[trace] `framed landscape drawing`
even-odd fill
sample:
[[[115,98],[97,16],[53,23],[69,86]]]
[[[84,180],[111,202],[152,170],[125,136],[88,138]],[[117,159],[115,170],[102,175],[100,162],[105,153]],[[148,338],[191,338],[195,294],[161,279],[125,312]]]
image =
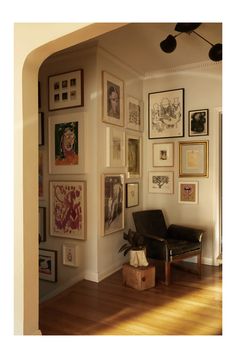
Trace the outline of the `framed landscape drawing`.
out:
[[[178,201],[179,203],[190,204],[197,204],[198,202],[198,183],[196,182],[179,182],[179,188]]]
[[[154,172],[150,171],[149,174],[149,193],[153,193],[172,194],[173,192],[173,172]]]
[[[124,129],[112,127],[106,127],[106,166],[109,167],[124,167],[125,165],[125,134],[123,130]]]
[[[53,250],[43,249],[39,249],[39,279],[54,282],[58,281],[57,280],[57,251]]]
[[[46,240],[46,207],[39,207],[39,212],[38,216],[39,228],[38,230],[39,234],[39,242],[45,242]]]
[[[179,177],[208,177],[208,141],[198,141],[194,142],[179,142]]]
[[[80,69],[75,71],[63,73],[51,76],[50,75],[48,79],[49,105],[49,111],[68,108],[80,107],[84,105],[83,77],[83,71],[84,70]]]
[[[50,181],[50,235],[60,237],[67,238],[71,238],[81,240],[86,240],[86,185],[85,181]]]
[[[63,265],[74,267],[78,267],[79,263],[79,256],[78,249],[79,249],[77,244],[73,243],[64,243],[62,249]]]
[[[113,75],[103,71],[102,74],[103,96],[102,107],[103,105],[103,122],[113,124],[119,126],[124,126],[124,82],[118,78]]]
[[[153,167],[167,167],[174,166],[174,143],[154,143],[153,146]]]
[[[126,135],[126,153],[127,173],[127,177],[130,178],[137,178],[141,177],[141,137],[142,136],[134,134],[128,133]]]
[[[103,194],[102,215],[103,220],[102,227],[103,227],[102,231],[103,235],[107,235],[121,230],[124,228],[124,178],[124,174],[104,174],[102,177],[102,190]]]
[[[48,130],[49,138],[49,174],[77,174],[84,173],[84,165],[85,161],[84,150],[84,119],[83,113],[72,113],[68,115],[61,115],[49,116],[48,120],[49,126]]]
[[[209,134],[209,110],[207,109],[202,109],[200,110],[195,110],[189,111],[188,120],[188,133],[190,137],[199,136],[205,136]]]
[[[180,89],[176,89],[165,91],[149,93],[148,96],[148,108],[149,130],[149,139],[159,138],[163,138],[184,137],[184,89],[182,88]]]
[[[136,183],[127,183],[126,186],[126,206],[127,208],[134,207],[139,205],[139,184],[138,182]]]
[[[133,97],[129,97],[131,96],[127,97],[127,101],[126,123],[126,127],[133,130],[138,131],[143,131],[143,102]]]

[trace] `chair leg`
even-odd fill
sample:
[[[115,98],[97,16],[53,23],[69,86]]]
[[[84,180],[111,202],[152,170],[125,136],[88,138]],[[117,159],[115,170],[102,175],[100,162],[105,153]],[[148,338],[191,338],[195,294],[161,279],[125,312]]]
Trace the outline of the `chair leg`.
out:
[[[165,285],[169,286],[168,285],[170,284],[170,273],[171,275],[170,264],[171,266],[170,262],[165,262]]]

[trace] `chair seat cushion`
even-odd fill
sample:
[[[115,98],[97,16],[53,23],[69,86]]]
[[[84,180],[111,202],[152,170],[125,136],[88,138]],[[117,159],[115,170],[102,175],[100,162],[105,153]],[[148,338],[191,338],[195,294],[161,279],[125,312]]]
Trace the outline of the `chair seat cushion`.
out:
[[[200,244],[195,242],[192,242],[181,240],[168,239],[168,243],[169,255],[173,257],[174,256],[183,254],[190,251],[194,251],[200,249]]]

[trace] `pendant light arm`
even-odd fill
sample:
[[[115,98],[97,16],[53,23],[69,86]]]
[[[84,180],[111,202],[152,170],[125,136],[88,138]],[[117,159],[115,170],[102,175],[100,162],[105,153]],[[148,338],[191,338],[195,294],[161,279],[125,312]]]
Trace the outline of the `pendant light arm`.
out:
[[[193,30],[192,32],[194,33],[205,41],[212,46],[213,46],[213,44],[199,34]]]

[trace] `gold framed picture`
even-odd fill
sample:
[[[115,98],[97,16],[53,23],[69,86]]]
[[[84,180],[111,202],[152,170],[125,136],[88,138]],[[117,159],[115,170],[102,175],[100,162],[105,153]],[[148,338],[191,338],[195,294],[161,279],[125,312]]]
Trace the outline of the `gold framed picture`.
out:
[[[183,142],[179,142],[179,177],[208,177],[208,156],[209,150],[208,145],[208,141]]]

